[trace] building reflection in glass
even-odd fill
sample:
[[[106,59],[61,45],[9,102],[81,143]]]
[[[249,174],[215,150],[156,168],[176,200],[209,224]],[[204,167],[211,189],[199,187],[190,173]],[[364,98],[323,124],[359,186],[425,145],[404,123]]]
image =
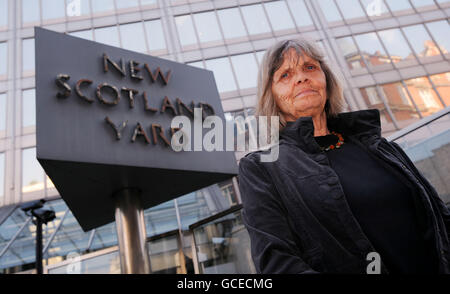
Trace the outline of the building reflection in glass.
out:
[[[448,73],[444,73],[433,75],[431,75],[430,78],[444,102],[446,106],[450,106],[450,72],[446,72]]]
[[[412,79],[405,80],[408,90],[416,104],[420,112],[424,117],[432,114],[444,108],[435,91],[433,89],[427,77],[421,77]]]
[[[399,128],[406,126],[421,118],[417,111],[406,90],[400,82],[381,85],[379,88],[381,90],[377,92],[375,87],[369,87],[361,89],[361,93],[365,102],[369,108],[376,108],[380,110],[383,131],[392,129],[394,127],[392,119],[387,111],[385,102],[394,116]],[[379,97],[379,93],[384,96]],[[383,103],[384,99],[385,103]]]

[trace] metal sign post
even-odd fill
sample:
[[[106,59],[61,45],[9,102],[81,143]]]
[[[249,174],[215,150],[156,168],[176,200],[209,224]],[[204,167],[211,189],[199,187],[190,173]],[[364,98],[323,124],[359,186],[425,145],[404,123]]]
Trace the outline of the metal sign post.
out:
[[[146,239],[146,231],[144,215],[140,197],[141,197],[139,189],[127,188],[119,191],[114,195],[116,206],[115,215],[116,225],[119,247],[119,251],[121,266],[121,272],[124,274],[147,274],[151,273],[151,269]]]

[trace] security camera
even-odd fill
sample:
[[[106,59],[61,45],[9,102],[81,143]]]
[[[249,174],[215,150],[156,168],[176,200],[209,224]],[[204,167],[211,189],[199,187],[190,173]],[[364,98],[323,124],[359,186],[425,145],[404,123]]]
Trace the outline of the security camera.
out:
[[[44,198],[39,200],[37,200],[25,203],[21,205],[21,209],[26,212],[28,211],[37,209],[42,208],[45,202]]]
[[[32,215],[36,217],[37,218],[39,218],[42,223],[46,224],[56,218],[55,213],[53,210],[50,210],[42,208],[39,208],[32,211]]]

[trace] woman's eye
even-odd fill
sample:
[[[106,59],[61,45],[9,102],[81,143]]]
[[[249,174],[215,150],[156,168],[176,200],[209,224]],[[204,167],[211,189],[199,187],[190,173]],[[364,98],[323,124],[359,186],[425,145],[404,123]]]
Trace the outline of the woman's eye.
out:
[[[283,79],[288,77],[288,73],[284,73],[279,77]]]
[[[308,65],[307,64],[306,69],[311,70],[313,70],[317,67],[314,65]]]

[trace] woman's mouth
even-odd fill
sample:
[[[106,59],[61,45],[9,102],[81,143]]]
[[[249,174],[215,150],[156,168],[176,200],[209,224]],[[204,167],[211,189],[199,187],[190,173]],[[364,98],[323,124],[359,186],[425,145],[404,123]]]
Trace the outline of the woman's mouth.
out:
[[[316,91],[312,89],[306,89],[301,91],[294,97],[297,98],[301,98],[309,95],[316,94],[317,94],[317,91]]]

